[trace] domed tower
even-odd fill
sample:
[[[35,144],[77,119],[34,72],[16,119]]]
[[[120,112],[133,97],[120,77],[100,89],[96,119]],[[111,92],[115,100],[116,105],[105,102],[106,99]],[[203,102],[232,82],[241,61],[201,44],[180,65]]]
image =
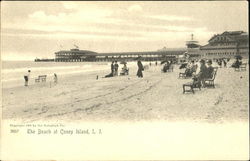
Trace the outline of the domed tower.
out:
[[[200,55],[200,44],[199,46],[198,41],[195,41],[193,37],[195,36],[192,34],[191,35],[191,39],[190,41],[186,41],[187,50],[187,54],[191,57],[199,57]]]
[[[186,44],[187,48],[199,48],[200,46],[198,43],[198,41],[193,40],[194,35],[192,33],[191,36],[191,40],[190,41],[186,41]]]

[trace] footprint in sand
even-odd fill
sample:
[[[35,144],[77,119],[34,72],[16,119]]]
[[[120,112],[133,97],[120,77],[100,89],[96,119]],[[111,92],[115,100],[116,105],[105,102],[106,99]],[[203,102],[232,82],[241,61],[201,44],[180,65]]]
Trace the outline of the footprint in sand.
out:
[[[69,92],[63,92],[61,93],[60,93],[56,95],[53,96],[56,97],[63,95],[65,95]]]
[[[223,96],[219,96],[217,100],[214,104],[214,105],[218,105],[221,101],[222,103],[223,97]]]
[[[245,109],[241,109],[240,111],[243,112],[247,112],[249,110]]]
[[[37,108],[33,108],[35,109],[27,109],[22,111],[24,112],[27,113],[25,112],[35,111],[39,109]]]
[[[41,110],[42,111],[36,114],[40,115],[44,113],[48,113],[46,112],[50,109],[46,106],[43,106]]]

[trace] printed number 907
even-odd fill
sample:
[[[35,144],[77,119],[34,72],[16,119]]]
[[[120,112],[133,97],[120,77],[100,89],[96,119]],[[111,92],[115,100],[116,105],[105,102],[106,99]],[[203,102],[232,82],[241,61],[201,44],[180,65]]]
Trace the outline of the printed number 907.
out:
[[[17,129],[11,129],[10,132],[13,133],[18,133],[19,130]]]

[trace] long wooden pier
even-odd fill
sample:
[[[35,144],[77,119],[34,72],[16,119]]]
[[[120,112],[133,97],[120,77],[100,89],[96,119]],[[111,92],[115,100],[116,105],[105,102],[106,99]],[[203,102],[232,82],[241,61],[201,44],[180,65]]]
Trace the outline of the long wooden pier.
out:
[[[169,51],[171,50],[165,51],[159,51],[139,52],[127,52],[107,53],[97,53],[92,51],[84,50],[72,49],[68,51],[60,51],[55,53],[55,61],[58,62],[72,62],[97,61],[105,61],[103,62],[112,61],[135,61],[139,56],[141,60],[146,61],[159,61],[167,59],[177,59],[178,56],[183,54],[187,51],[185,49],[175,50]]]

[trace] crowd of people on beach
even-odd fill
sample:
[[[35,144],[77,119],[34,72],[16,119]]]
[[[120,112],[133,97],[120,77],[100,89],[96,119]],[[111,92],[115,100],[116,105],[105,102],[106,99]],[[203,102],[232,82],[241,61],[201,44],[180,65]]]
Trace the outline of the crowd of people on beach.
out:
[[[213,61],[210,59],[206,61],[203,59],[202,58],[199,62],[199,64],[197,64],[198,60],[191,60],[187,63],[184,63],[180,65],[180,69],[186,68],[184,73],[186,77],[190,77],[193,79],[194,83],[200,84],[200,86],[205,88],[206,86],[204,79],[211,79],[213,76],[214,68],[212,65],[212,63]],[[227,68],[227,65],[230,60],[230,58],[221,58],[219,59],[214,59],[214,61],[220,68],[225,67]],[[230,66],[234,68],[239,68],[242,63],[241,58],[242,57],[236,57],[236,58],[235,62]]]
[[[111,77],[118,76],[118,72],[119,66],[117,62],[118,61],[112,61],[111,66],[111,73],[105,76],[105,78]],[[143,72],[141,71],[144,71],[144,67],[141,61],[139,59],[141,58],[138,58],[137,64],[138,68],[137,75],[139,78],[143,78]],[[127,75],[129,75],[129,68],[127,66],[127,62],[121,62],[123,65],[122,70],[121,68],[120,76]]]
[[[207,79],[212,78],[213,74],[214,68],[212,65],[212,60],[207,60],[207,62],[203,59],[199,60],[188,60],[187,64],[186,62],[185,62],[180,65],[179,69],[181,69],[185,68],[185,77],[189,77],[193,79],[194,82],[199,83],[202,87],[206,87],[204,80]],[[137,57],[137,66],[138,68],[136,76],[139,78],[143,78],[143,71],[147,68],[153,64],[150,61],[149,65],[144,66],[141,61],[141,57]],[[119,66],[118,62],[116,61],[112,61],[111,66],[111,73],[105,76],[104,78],[113,77],[118,76]],[[172,66],[173,68],[174,62],[171,60],[166,60],[161,62],[161,66],[163,64],[162,72],[167,72]],[[214,62],[216,62],[220,68],[221,66],[227,67],[227,63],[231,60],[228,58],[222,58],[218,59],[214,59]],[[119,64],[123,64],[123,66],[120,73],[120,76],[129,75],[129,69],[127,66],[127,62],[124,61]],[[234,68],[239,68],[242,63],[241,58],[237,57],[235,62],[230,66]],[[24,76],[25,83],[24,86],[28,86],[28,84],[30,77],[31,70],[28,70],[28,71]],[[56,73],[54,73],[54,79],[53,79],[55,84],[58,82],[58,78]],[[159,62],[155,61],[155,66],[157,66]],[[98,80],[98,75],[97,78]]]
[[[207,60],[207,62],[203,59],[200,60],[189,60],[189,62],[188,63],[184,63],[180,65],[179,69],[185,69],[185,72],[183,73],[185,76],[185,78],[192,78],[195,84],[196,82],[199,86],[206,87],[204,79],[211,79],[213,76],[214,67],[212,65],[212,60]]]
[[[117,62],[118,61],[112,61],[111,66],[111,73],[105,76],[105,78],[111,77],[118,76],[118,72],[119,66]],[[121,75],[128,75],[129,70],[127,66],[127,63],[125,62],[123,62],[123,66],[121,71],[120,74]]]
[[[205,60],[202,59],[198,62],[200,62],[200,66],[199,71],[196,75],[196,73],[194,74],[192,80],[193,78],[194,82],[200,85],[205,88],[206,87],[205,80],[206,79],[211,79],[213,76],[214,67],[212,65],[212,60],[208,60],[206,64]],[[207,67],[206,65],[207,63]],[[195,66],[194,68],[196,68]]]
[[[227,67],[227,64],[230,60],[230,58],[222,58],[218,59],[215,59],[215,60],[220,68],[224,66],[225,67]]]

